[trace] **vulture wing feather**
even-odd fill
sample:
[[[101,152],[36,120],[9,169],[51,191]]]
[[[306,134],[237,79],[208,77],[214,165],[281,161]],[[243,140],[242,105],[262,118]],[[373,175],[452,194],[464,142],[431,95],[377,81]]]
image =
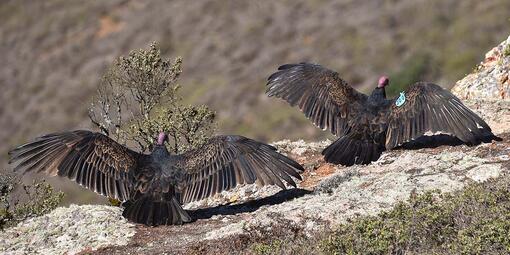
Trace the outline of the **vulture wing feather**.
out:
[[[368,97],[349,86],[345,81],[340,78],[338,73],[323,67],[317,64],[303,63],[298,64],[288,64],[280,66],[277,72],[273,73],[268,79],[266,92],[269,96],[273,96],[284,99],[292,106],[298,106],[301,111],[317,126],[322,129],[328,129],[335,135],[340,136],[346,133],[349,127],[349,120],[354,116],[360,114],[363,110]]]
[[[240,184],[251,184],[255,182],[260,182],[260,184],[275,184],[285,189],[285,182],[295,187],[295,183],[291,177],[301,179],[299,174],[304,170],[301,165],[289,158],[277,152],[275,147],[240,136],[215,136],[205,144],[199,148],[189,151],[180,155],[174,155],[173,160],[178,167],[185,170],[187,176],[180,185],[182,187],[182,194],[181,198],[183,203],[199,200],[213,195],[222,191],[231,189]]]
[[[132,173],[144,155],[133,151],[102,134],[81,130],[50,134],[42,136],[29,143],[20,146],[10,151],[10,163],[16,164],[15,170],[43,172],[52,175],[64,176],[100,194],[123,201],[128,200],[132,184]]]
[[[386,137],[386,148],[391,149],[418,138],[427,134],[434,134],[438,132],[453,135],[466,143],[473,144],[479,143],[484,137],[493,135],[489,126],[481,118],[468,108],[456,97],[450,92],[433,83],[418,82],[409,87],[401,96],[405,98],[405,101],[397,103],[397,97],[393,100],[388,113],[388,131]]]

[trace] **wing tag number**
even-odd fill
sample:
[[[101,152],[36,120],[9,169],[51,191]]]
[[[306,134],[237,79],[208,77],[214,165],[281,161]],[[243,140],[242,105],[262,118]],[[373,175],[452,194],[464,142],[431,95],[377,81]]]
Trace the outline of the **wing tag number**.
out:
[[[400,94],[395,103],[396,106],[399,107],[403,105],[404,105],[404,104],[406,100],[405,94],[404,92],[400,92]]]

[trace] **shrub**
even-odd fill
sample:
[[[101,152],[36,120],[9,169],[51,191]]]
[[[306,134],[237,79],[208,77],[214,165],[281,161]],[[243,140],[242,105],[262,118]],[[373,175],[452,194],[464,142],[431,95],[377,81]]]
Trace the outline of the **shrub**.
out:
[[[99,86],[97,93],[89,110],[90,120],[104,133],[112,137],[122,144],[131,141],[137,144],[142,152],[151,150],[157,135],[161,130],[167,132],[172,140],[168,145],[171,151],[178,153],[200,145],[208,139],[214,130],[214,124],[215,113],[203,105],[183,105],[179,92],[180,87],[176,82],[181,73],[182,58],[177,58],[172,62],[167,59],[163,59],[156,43],[152,43],[146,51],[142,49],[133,51],[126,57],[121,57],[108,69]]]
[[[64,195],[63,192],[55,192],[51,185],[43,181],[41,182],[34,182],[30,185],[23,184],[17,176],[9,174],[2,174],[0,177],[0,230],[13,225],[28,218],[42,215],[49,212],[57,207],[63,199]]]

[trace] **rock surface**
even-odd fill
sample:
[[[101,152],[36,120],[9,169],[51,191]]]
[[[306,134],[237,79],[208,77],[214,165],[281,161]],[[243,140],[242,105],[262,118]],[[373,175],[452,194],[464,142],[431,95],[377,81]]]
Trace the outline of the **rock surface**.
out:
[[[477,67],[475,71],[456,83],[456,85],[452,88],[452,92],[462,99],[499,99],[510,100],[510,36],[508,39],[504,41],[499,45],[495,47],[486,54],[483,62]]]
[[[473,181],[480,182],[510,173],[510,133],[501,134],[503,141],[484,144],[474,147],[464,146],[445,146],[412,150],[397,150],[384,153],[380,160],[367,166],[342,167],[324,163],[320,156],[321,151],[327,143],[311,143],[283,141],[275,144],[280,148],[306,165],[305,180],[299,184],[299,188],[283,191],[271,186],[258,188],[253,185],[240,186],[233,190],[187,206],[196,222],[180,226],[165,226],[153,228],[128,223],[121,216],[121,208],[108,206],[93,205],[71,206],[67,208],[59,208],[47,215],[31,219],[0,234],[0,252],[11,254],[74,254],[80,251],[103,254],[120,254],[159,253],[165,250],[183,254],[189,252],[188,248],[202,242],[215,242],[219,240],[280,227],[299,229],[309,235],[333,226],[357,215],[371,215],[390,208],[397,202],[407,199],[412,193],[435,189],[446,191],[456,190]],[[95,251],[99,247],[109,247]]]
[[[118,207],[99,205],[72,205],[69,207],[65,207],[58,208],[48,214],[30,219],[6,230],[0,233],[0,253],[5,254],[75,254],[82,251],[87,250],[91,251],[101,247],[116,245],[126,245],[135,233],[135,229],[133,224],[127,222],[122,216],[122,209]]]
[[[291,189],[283,191],[271,186],[258,188],[252,185],[241,186],[229,192],[186,206],[198,221],[182,226],[164,226],[157,229],[137,226],[139,232],[127,246],[102,249],[97,254],[116,254],[146,252],[150,254],[166,251],[182,254],[190,253],[190,247],[214,245],[221,240],[236,240],[242,236],[249,236],[257,232],[272,231],[279,228],[298,229],[311,236],[321,230],[334,228],[336,224],[344,222],[349,218],[359,215],[373,215],[383,210],[390,209],[395,203],[408,199],[411,194],[436,189],[446,192],[459,189],[471,182],[482,182],[488,179],[510,174],[510,133],[499,134],[503,140],[472,147],[464,145],[385,152],[379,160],[367,166],[342,167],[325,163],[320,156],[321,151],[327,143],[319,143],[307,144],[301,141],[294,142],[284,141],[276,143],[279,148],[305,165],[304,181],[299,184],[299,189]],[[151,243],[150,247],[140,240],[145,240]]]
[[[463,99],[463,103],[471,109],[486,121],[492,129],[494,133],[504,133],[510,131],[510,100],[494,100],[472,99],[464,100]]]

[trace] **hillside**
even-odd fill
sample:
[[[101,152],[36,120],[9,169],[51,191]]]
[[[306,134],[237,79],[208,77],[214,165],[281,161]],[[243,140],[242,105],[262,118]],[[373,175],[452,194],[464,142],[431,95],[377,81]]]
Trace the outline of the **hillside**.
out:
[[[281,246],[270,245],[279,240],[294,240],[290,243],[301,251],[314,251],[323,234],[359,216],[373,215],[390,210],[399,202],[412,198],[428,190],[439,190],[443,192],[454,192],[476,183],[488,183],[488,195],[498,190],[492,183],[500,183],[508,196],[510,170],[510,102],[506,96],[510,86],[506,79],[500,79],[510,74],[510,54],[505,53],[510,46],[509,38],[489,52],[475,71],[458,82],[452,90],[460,97],[465,98],[465,103],[485,120],[502,140],[475,146],[443,146],[428,148],[399,149],[387,152],[377,161],[365,166],[342,167],[325,163],[319,152],[331,141],[310,143],[287,140],[273,143],[279,150],[294,158],[305,166],[304,179],[297,188],[283,191],[273,187],[240,186],[229,192],[224,192],[211,198],[185,205],[197,221],[181,226],[163,226],[154,228],[128,223],[121,218],[121,209],[117,207],[96,205],[61,207],[46,215],[28,220],[0,234],[0,251],[23,254],[34,252],[97,254],[160,254],[164,252],[182,254],[226,254],[253,253],[257,251],[293,254],[294,249],[274,251]],[[501,200],[491,197],[489,203],[482,202],[483,206],[503,204],[508,214],[510,201],[506,195]],[[510,250],[508,235],[503,240],[489,241],[498,251]],[[476,240],[497,236],[499,229],[481,229],[485,236],[476,236]],[[441,223],[441,215],[433,214],[431,220]],[[507,217],[502,224],[502,231],[507,231],[508,221]],[[482,200],[482,196],[474,192],[474,201]],[[503,93],[490,94],[494,87]],[[500,215],[496,211],[492,213],[505,219],[507,214]],[[427,230],[429,235],[438,234],[431,230]],[[468,206],[466,210],[472,212],[473,208]],[[262,246],[257,242],[269,242]],[[462,221],[461,226],[470,223]],[[470,188],[467,193],[477,189]],[[413,238],[422,238],[416,234]]]
[[[52,1],[6,0],[0,6],[0,57],[4,62],[0,72],[0,138],[3,142],[0,146],[1,163],[5,161],[5,152],[11,147],[35,136],[54,131],[78,128],[91,128],[86,113],[90,99],[104,70],[115,58],[135,49],[145,47],[152,41],[160,42],[163,53],[170,57],[182,56],[184,60],[184,72],[180,82],[185,89],[186,101],[209,104],[219,114],[219,133],[237,133],[268,141],[291,139],[313,140],[330,136],[311,125],[299,112],[280,101],[263,96],[266,77],[280,65],[288,62],[313,61],[339,71],[345,79],[363,90],[374,85],[379,74],[390,74],[395,88],[423,79],[449,87],[471,70],[485,50],[500,41],[510,32],[509,20],[510,2],[503,0],[480,1],[426,0],[402,1],[397,0],[377,1],[229,1],[154,1],[146,2],[121,0],[107,1]]]

